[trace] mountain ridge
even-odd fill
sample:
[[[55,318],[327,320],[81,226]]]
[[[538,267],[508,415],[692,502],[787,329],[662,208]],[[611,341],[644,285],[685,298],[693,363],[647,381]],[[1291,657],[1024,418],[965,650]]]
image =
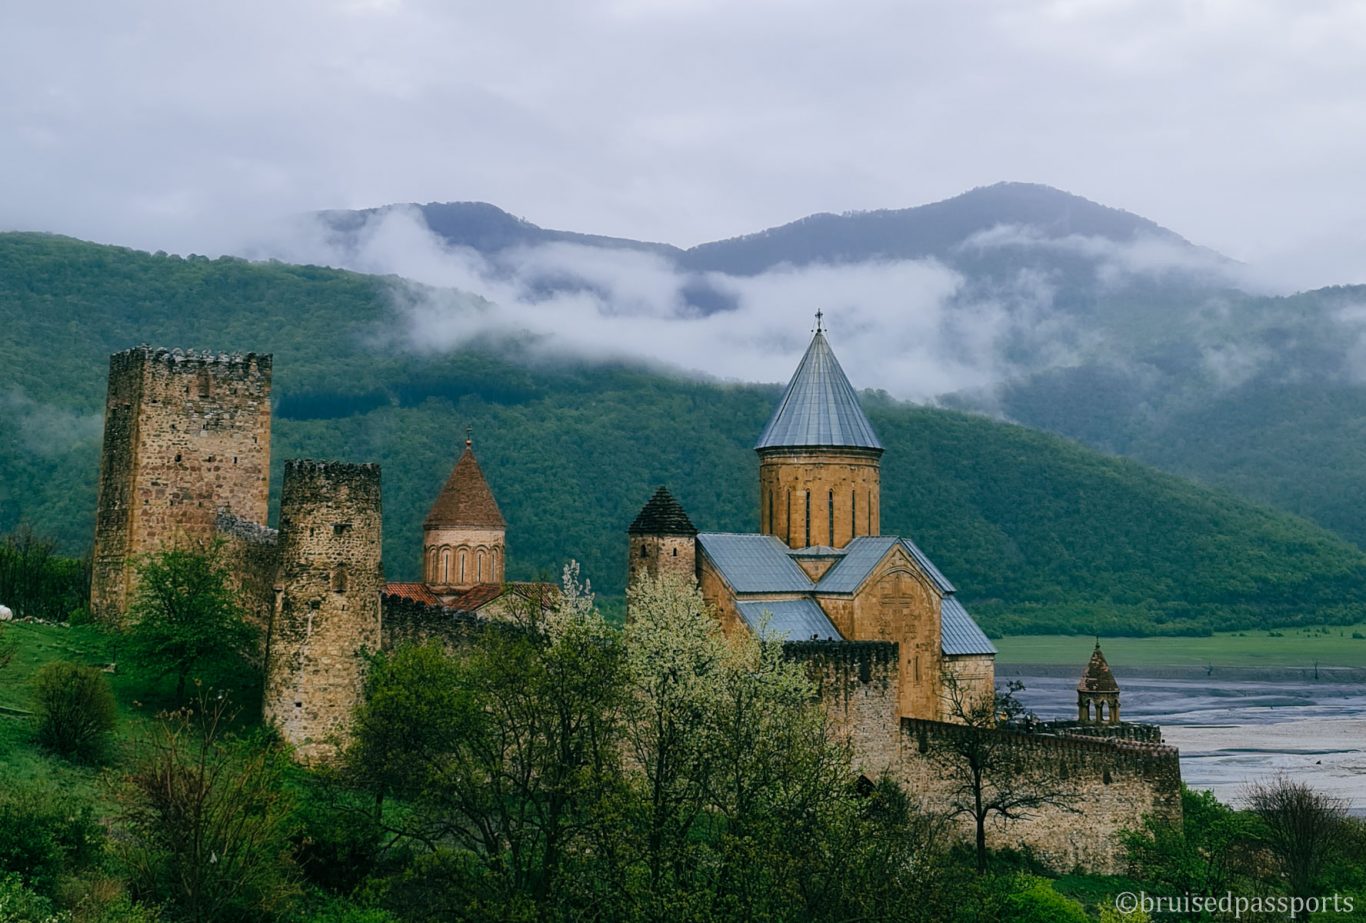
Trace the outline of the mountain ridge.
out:
[[[526,363],[515,349],[476,344],[438,353],[375,347],[374,332],[396,323],[388,279],[316,267],[159,255],[38,235],[0,234],[0,318],[10,335],[0,341],[0,367],[13,371],[0,396],[0,532],[24,521],[78,551],[90,540],[99,458],[99,425],[109,353],[140,343],[274,353],[276,414],[272,443],[274,496],[285,457],[380,462],[384,473],[386,573],[398,580],[417,572],[422,519],[454,462],[467,425],[474,426],[481,465],[509,524],[509,577],[553,579],[566,557],[577,557],[602,593],[619,594],[625,571],[625,529],[659,483],[667,483],[700,528],[752,530],[757,509],[757,466],[752,448],[781,388],[709,382],[659,374],[628,363]],[[1366,554],[1316,525],[1052,436],[980,416],[915,406],[865,391],[862,400],[885,446],[882,522],[913,537],[952,579],[989,630],[1200,634],[1211,629],[1352,620],[1366,604]]]

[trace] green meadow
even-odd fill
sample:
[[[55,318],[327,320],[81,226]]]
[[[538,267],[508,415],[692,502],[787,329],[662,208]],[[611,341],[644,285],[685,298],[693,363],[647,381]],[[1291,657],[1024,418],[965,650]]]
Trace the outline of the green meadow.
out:
[[[1113,667],[1221,667],[1285,669],[1342,668],[1366,669],[1366,624],[1355,625],[1220,632],[1207,637],[1108,637],[1100,639],[1106,658]],[[998,664],[1084,665],[1088,659],[1096,639],[1091,636],[1069,635],[1006,636],[993,640],[999,651]]]

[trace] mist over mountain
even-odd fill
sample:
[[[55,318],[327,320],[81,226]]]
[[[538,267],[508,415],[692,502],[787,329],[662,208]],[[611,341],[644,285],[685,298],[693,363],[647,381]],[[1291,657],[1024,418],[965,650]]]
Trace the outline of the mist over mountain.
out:
[[[740,380],[783,380],[816,309],[825,310],[841,353],[861,383],[910,399],[979,411],[1047,430],[1302,514],[1366,545],[1366,292],[1361,286],[1285,295],[1257,273],[1147,219],[1038,184],[998,183],[929,205],[896,210],[816,215],[753,234],[684,248],[541,228],[482,203],[433,204],[324,214],[327,244],[306,254],[319,261],[372,272],[388,272],[481,294],[497,307],[498,322],[537,332],[565,353],[644,358]],[[446,312],[422,301],[412,315],[419,340],[455,345],[488,327],[442,322]]]
[[[384,566],[390,579],[413,578],[419,565],[422,520],[472,427],[481,464],[509,523],[509,576],[554,578],[566,558],[578,558],[599,592],[620,594],[626,573],[625,529],[657,484],[667,483],[700,527],[724,530],[752,530],[758,512],[755,440],[781,392],[778,386],[724,383],[564,352],[553,338],[484,325],[501,307],[470,295],[426,288],[400,279],[307,266],[151,254],[43,235],[0,233],[0,369],[0,533],[26,522],[76,552],[87,548],[92,532],[108,354],[143,341],[164,346],[274,353],[272,475],[277,497],[283,461],[291,456],[379,462],[384,473]],[[916,406],[867,392],[863,403],[885,446],[881,520],[889,530],[913,536],[951,576],[981,622],[993,630],[1129,633],[1199,633],[1218,628],[1353,621],[1366,603],[1366,552],[1311,523],[1052,436],[970,414]],[[484,331],[458,345],[413,343],[414,311],[439,309],[444,324]],[[869,374],[836,346],[855,380]]]

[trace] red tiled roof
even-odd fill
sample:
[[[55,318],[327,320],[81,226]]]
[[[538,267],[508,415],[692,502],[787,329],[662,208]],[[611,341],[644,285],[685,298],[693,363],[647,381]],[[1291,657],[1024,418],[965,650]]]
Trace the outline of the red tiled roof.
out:
[[[385,584],[382,590],[383,595],[396,597],[435,606],[440,606],[441,602],[424,583],[398,582],[390,582]]]
[[[424,527],[429,528],[470,526],[503,529],[506,524],[472,451],[471,443],[467,440],[466,446],[426,518]]]
[[[459,611],[473,612],[502,596],[505,589],[502,584],[479,584],[444,598],[446,607]]]
[[[559,590],[551,584],[537,583],[511,583],[509,584],[479,584],[449,596],[444,596],[446,607],[457,611],[474,612],[509,593],[528,600],[537,601],[543,607],[550,606]]]

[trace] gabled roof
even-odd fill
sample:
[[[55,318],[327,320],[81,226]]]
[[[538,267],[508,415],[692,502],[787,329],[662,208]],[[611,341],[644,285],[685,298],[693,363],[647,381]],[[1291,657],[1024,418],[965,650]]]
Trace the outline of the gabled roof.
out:
[[[861,536],[852,540],[844,549],[845,553],[842,559],[834,564],[817,585],[817,592],[834,593],[854,593],[884,556],[899,540],[894,536],[879,537]]]
[[[939,570],[924,552],[908,538],[902,538],[901,542],[907,551],[917,562],[942,594],[951,594],[956,592],[956,588]]]
[[[854,593],[892,547],[899,543],[940,593],[946,595],[954,593],[955,588],[918,546],[908,539],[891,536],[861,536],[852,540],[845,548],[845,556],[829,570],[817,586],[818,592],[839,593]]]
[[[467,438],[465,448],[435,501],[424,523],[424,528],[470,527],[505,529],[506,524],[472,451],[471,441]]]
[[[941,649],[943,654],[952,656],[973,655],[995,655],[997,650],[963,606],[953,595],[943,597],[941,604]]]
[[[698,531],[690,520],[683,508],[664,486],[660,486],[628,528],[628,534],[637,534],[675,536],[696,536]]]
[[[1079,692],[1105,693],[1114,693],[1120,690],[1097,640],[1095,648],[1077,687]]]
[[[858,397],[839,364],[823,333],[818,329],[796,370],[784,394],[756,445],[756,449],[811,446],[860,448],[881,450],[882,446],[859,404]]]
[[[790,641],[823,640],[841,640],[841,636],[817,603],[810,599],[754,601],[738,601],[736,605],[740,615],[753,633],[764,637],[778,637]]]
[[[761,534],[701,533],[697,537],[698,546],[716,568],[729,586],[737,593],[763,593],[810,592],[815,586],[804,572],[788,555],[789,548],[775,537]]]
[[[395,597],[432,606],[440,606],[441,602],[426,584],[410,582],[388,582],[382,587],[381,594],[385,596]]]

